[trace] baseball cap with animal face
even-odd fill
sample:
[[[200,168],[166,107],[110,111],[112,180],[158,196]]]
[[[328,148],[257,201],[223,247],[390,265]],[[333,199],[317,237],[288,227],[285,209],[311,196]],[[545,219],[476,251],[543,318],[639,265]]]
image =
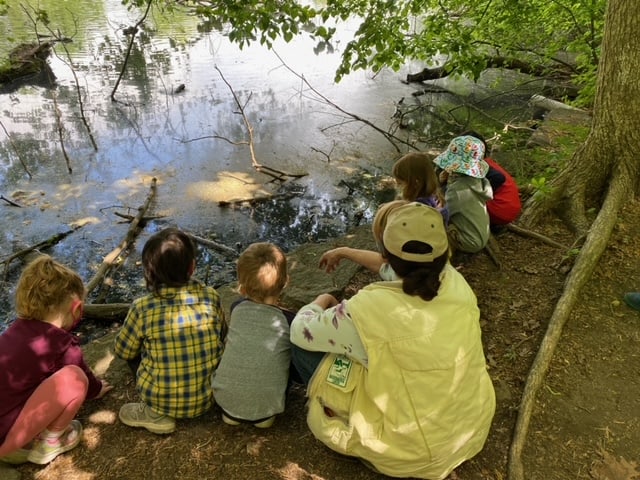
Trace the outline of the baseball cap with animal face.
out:
[[[424,263],[430,262],[448,252],[448,239],[442,215],[435,209],[419,202],[412,202],[394,209],[389,215],[383,235],[383,244],[386,250],[393,255],[405,261]]]
[[[455,137],[450,143],[447,149],[436,157],[433,161],[436,165],[449,173],[457,173],[477,178],[484,178],[489,170],[489,166],[484,159],[485,150],[484,143],[478,138],[468,135]]]

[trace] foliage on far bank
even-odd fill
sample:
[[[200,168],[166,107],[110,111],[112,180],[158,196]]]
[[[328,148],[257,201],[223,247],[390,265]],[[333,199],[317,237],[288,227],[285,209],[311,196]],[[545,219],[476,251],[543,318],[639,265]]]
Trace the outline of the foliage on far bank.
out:
[[[360,19],[360,25],[353,37],[342,49],[342,61],[336,72],[336,81],[354,70],[391,68],[397,70],[411,60],[423,61],[427,66],[445,63],[447,74],[464,75],[477,79],[496,57],[524,62],[542,69],[550,76],[569,78],[580,86],[580,94],[575,101],[581,105],[589,105],[593,99],[596,69],[598,64],[603,31],[606,0],[585,2],[534,0],[510,0],[469,2],[465,0],[339,0],[312,5],[294,0],[238,2],[234,0],[180,1],[181,6],[190,8],[203,19],[226,32],[230,39],[243,46],[255,41],[271,46],[278,36],[289,42],[296,35],[306,32],[318,41],[317,52],[331,43],[341,22],[354,17]],[[174,8],[178,3],[164,0],[123,0],[126,5],[142,7],[153,1],[161,8]]]

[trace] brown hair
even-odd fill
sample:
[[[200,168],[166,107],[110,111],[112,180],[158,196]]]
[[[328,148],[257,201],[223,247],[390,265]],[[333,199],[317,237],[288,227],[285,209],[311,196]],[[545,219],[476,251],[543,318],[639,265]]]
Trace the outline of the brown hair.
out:
[[[187,285],[193,271],[193,265],[195,260],[196,250],[195,244],[190,236],[177,228],[169,227],[151,236],[143,248],[142,255],[142,261],[147,289],[157,295],[162,286],[173,287],[179,287]]]
[[[402,198],[409,201],[415,201],[419,198],[423,197],[427,198],[435,194],[440,204],[444,204],[444,197],[441,191],[439,183],[433,163],[435,156],[425,153],[413,152],[404,155],[393,164],[392,173],[393,177],[398,181],[403,183]]]
[[[387,203],[381,204],[376,212],[372,226],[373,235],[377,245],[382,253],[383,238],[383,234],[386,227],[387,221],[389,214],[397,208],[410,202],[403,199],[401,200],[395,200]]]
[[[252,243],[239,257],[237,263],[237,270],[239,287],[243,289],[245,296],[260,303],[269,297],[278,297],[286,285],[288,280],[286,256],[276,245],[264,242]]]
[[[437,296],[440,285],[440,275],[449,259],[449,253],[447,252],[430,262],[421,263],[408,261],[401,259],[385,250],[384,255],[387,259],[393,270],[402,280],[403,292],[409,295],[418,296],[428,302]],[[421,243],[414,245],[415,249],[415,253],[423,253],[419,250],[427,245]]]
[[[49,255],[42,255],[26,266],[18,281],[15,296],[15,304],[17,315],[21,318],[38,320],[43,321],[50,313],[54,312],[70,300],[73,295],[77,294],[83,300],[86,293],[82,279],[76,272],[54,260]]]

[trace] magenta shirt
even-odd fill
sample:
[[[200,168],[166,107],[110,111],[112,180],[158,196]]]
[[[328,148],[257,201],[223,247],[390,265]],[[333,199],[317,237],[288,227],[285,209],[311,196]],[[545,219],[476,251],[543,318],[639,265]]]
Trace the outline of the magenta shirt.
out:
[[[25,403],[42,381],[66,365],[76,365],[86,373],[89,380],[87,399],[95,398],[101,390],[102,386],[84,360],[83,353],[77,338],[69,332],[45,322],[34,320],[16,319],[0,336],[0,445],[4,442],[6,435],[16,420]]]

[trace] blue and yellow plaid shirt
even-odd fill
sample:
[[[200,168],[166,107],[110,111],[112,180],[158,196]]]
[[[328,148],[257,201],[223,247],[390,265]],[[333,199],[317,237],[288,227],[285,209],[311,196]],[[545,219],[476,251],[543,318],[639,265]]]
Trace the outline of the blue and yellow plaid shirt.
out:
[[[211,379],[223,352],[225,323],[219,295],[215,289],[191,280],[188,285],[181,287],[162,287],[159,295],[149,294],[134,301],[115,340],[114,351],[117,356],[126,360],[141,359],[136,378],[137,389],[142,400],[156,412],[176,418],[192,418],[205,412],[213,405]]]

